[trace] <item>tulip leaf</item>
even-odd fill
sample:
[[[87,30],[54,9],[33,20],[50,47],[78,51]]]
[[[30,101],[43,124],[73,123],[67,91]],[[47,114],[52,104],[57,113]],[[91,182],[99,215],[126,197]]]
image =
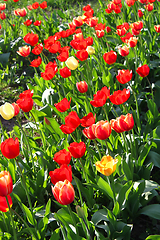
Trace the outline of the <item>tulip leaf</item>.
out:
[[[105,209],[101,209],[99,210],[93,214],[91,221],[96,225],[100,222],[103,221],[109,221],[107,217],[107,211]]]
[[[148,205],[143,208],[139,211],[139,214],[143,214],[156,219],[160,220],[160,204],[151,204],[153,205]]]
[[[149,236],[144,240],[160,240],[160,235],[151,235]]]
[[[112,190],[110,186],[104,179],[99,176],[96,176],[97,186],[106,194],[113,199],[114,199],[113,191]]]
[[[153,151],[150,151],[147,157],[146,162],[149,163],[153,163],[156,167],[160,168],[160,163],[159,158],[160,160],[160,154],[157,153]]]
[[[22,207],[30,224],[34,225],[35,224],[34,221],[33,217],[30,210],[29,211],[29,207],[28,209],[22,202],[21,205],[22,203]],[[35,219],[35,221],[36,221],[36,220]]]
[[[128,180],[132,180],[132,174],[130,169],[128,165],[124,160],[122,164],[123,166],[123,170],[127,179]]]

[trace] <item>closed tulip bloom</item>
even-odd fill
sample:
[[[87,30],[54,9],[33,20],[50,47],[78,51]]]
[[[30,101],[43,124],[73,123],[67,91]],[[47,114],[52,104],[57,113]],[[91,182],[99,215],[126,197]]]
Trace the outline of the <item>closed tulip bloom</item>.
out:
[[[77,89],[80,93],[84,93],[88,91],[88,84],[84,81],[79,81],[81,82],[77,82],[76,85]]]
[[[104,35],[104,30],[96,30],[96,34],[98,38],[102,38]]]
[[[0,196],[5,197],[12,192],[13,188],[13,185],[12,178],[9,172],[7,171],[1,171],[0,174]]]
[[[4,12],[3,12],[1,13],[0,14],[0,19],[2,20],[6,19],[6,16]]]
[[[21,93],[20,93],[19,97],[20,99],[25,98],[32,98],[33,94],[33,92],[29,89],[27,90],[26,90]]]
[[[19,147],[19,143],[18,138],[15,138],[15,141],[13,138],[9,138],[7,139],[1,143],[0,147],[1,149],[2,155],[7,158],[10,159],[16,158],[19,154],[20,150]]]
[[[92,125],[82,130],[83,133],[85,137],[86,137],[91,140],[96,139],[96,135],[95,137],[92,127]],[[93,125],[94,125],[94,124],[93,123]]]
[[[76,128],[75,127],[71,127],[66,124],[62,124],[60,127],[61,131],[65,134],[70,134],[76,130]]]
[[[112,103],[116,105],[119,105],[125,102],[129,99],[130,95],[130,93],[129,89],[124,89],[121,91],[122,90],[115,91],[112,95],[111,94],[109,98]]]
[[[141,21],[137,21],[139,22],[133,22],[135,23],[131,24],[131,28],[133,28],[137,31],[140,31],[143,27],[143,22]]]
[[[106,176],[110,176],[116,169],[116,165],[118,161],[117,159],[113,159],[112,157],[108,155],[109,156],[103,156],[101,160],[102,161],[99,161],[95,163],[97,171],[98,171],[104,175]]]
[[[86,116],[85,116],[80,120],[82,128],[83,127],[88,127],[95,123],[96,113],[94,116],[92,112],[91,112]]]
[[[107,139],[110,135],[112,130],[111,131],[111,126],[109,122],[108,121],[104,121],[102,120],[96,123],[97,124],[92,125],[92,129],[94,134],[98,139],[103,140]]]
[[[39,67],[41,65],[42,61],[41,57],[38,56],[38,58],[32,61],[30,65],[32,67]]]
[[[89,55],[91,55],[95,54],[95,50],[94,47],[90,46],[87,46],[86,51],[87,51]]]
[[[145,65],[141,65],[143,66],[137,68],[136,71],[140,76],[144,78],[145,77],[149,74],[150,70],[149,66],[146,64]]]
[[[126,70],[122,69],[124,70],[118,70],[118,75],[116,77],[118,81],[122,84],[124,84],[128,82],[132,79],[132,74],[133,76],[132,71],[133,70],[129,71],[128,69]]]
[[[96,92],[98,93],[94,94],[93,98],[94,97],[92,101],[90,101],[90,104],[94,106],[95,107],[101,107],[105,104],[107,99],[109,98],[110,94],[110,89],[106,88],[108,87],[104,87],[100,90]]]
[[[68,58],[65,63],[66,63],[67,67],[72,70],[75,70],[78,66],[78,61],[72,56]]]
[[[111,32],[111,28],[108,26],[107,25],[105,29],[107,33]]]
[[[41,9],[43,9],[47,8],[47,2],[45,1],[43,2],[39,5]]]
[[[20,109],[18,105],[19,104],[13,103],[12,104],[12,105],[14,109],[14,116],[17,116],[19,113]]]
[[[73,111],[69,113],[68,116],[65,117],[65,124],[73,128],[77,128],[80,124],[80,119],[75,111]]]
[[[49,174],[51,178],[51,182],[55,185],[57,182],[66,180],[66,179],[70,182],[72,182],[72,170],[71,165],[68,166],[67,164],[63,164],[59,169],[55,169],[54,171],[50,171]]]
[[[24,23],[24,25],[29,26],[32,24],[32,20],[27,19]]]
[[[38,55],[42,52],[43,48],[43,44],[41,43],[37,45],[32,49],[32,53],[36,55]]]
[[[85,61],[88,57],[88,52],[85,50],[81,50],[77,51],[78,52],[74,55],[81,61]]]
[[[32,4],[32,8],[35,9],[37,9],[39,7],[39,3],[37,2],[36,2]]]
[[[129,114],[128,112],[128,114],[124,116],[125,115],[122,115],[116,119],[112,119],[110,122],[112,129],[118,133],[125,132],[123,131],[128,131],[132,129],[133,129],[134,125],[134,120],[132,114]]]
[[[4,3],[0,3],[0,9],[1,11],[5,10],[6,6],[6,4]]]
[[[59,69],[60,74],[63,78],[67,78],[71,76],[71,70],[69,68],[65,67],[61,69]]]
[[[151,4],[149,4],[145,6],[145,10],[146,8],[149,12],[153,10],[154,6],[153,3]]]
[[[54,154],[54,156],[53,160],[59,164],[60,166],[64,164],[68,164],[67,165],[70,163],[71,159],[71,153],[70,152],[65,150],[64,148],[63,150],[61,150],[58,152]]]
[[[29,55],[31,51],[31,47],[26,45],[27,46],[19,47],[19,51],[16,52],[21,56],[25,57],[29,56]]]
[[[6,197],[4,197],[0,196],[0,211],[5,212],[9,211],[8,204],[6,198]],[[12,200],[10,195],[7,196],[7,197],[9,203],[10,209],[12,206]]]
[[[129,54],[129,48],[126,46],[121,47],[123,48],[119,48],[119,53],[120,55],[125,57],[126,56]]]
[[[139,39],[135,37],[131,37],[128,41],[126,41],[130,48],[131,47],[135,47],[137,44],[137,40]]]
[[[62,62],[64,62],[68,59],[69,55],[69,51],[62,51],[58,57],[57,55],[57,59]]]
[[[155,25],[154,28],[158,34],[159,32],[160,34],[160,25]]]
[[[39,36],[38,35],[33,33],[32,31],[31,33],[29,33],[26,35],[25,36],[23,39],[24,41],[32,46],[34,46],[38,43],[39,39]]]
[[[31,110],[32,110],[33,104],[33,99],[31,98],[23,98],[25,99],[21,98],[23,99],[19,99],[15,102],[19,105],[18,106],[23,110],[21,111],[28,112]]]
[[[55,198],[60,204],[64,205],[68,205],[72,203],[74,201],[75,193],[74,189],[72,185],[68,180],[64,180],[64,182],[62,181],[57,182],[54,187],[52,186],[51,185],[52,192]]]
[[[139,8],[138,12],[138,16],[139,18],[143,17],[144,14],[143,13]]]
[[[59,112],[64,112],[68,110],[70,108],[71,98],[70,99],[68,102],[67,98],[63,98],[59,103],[55,103],[54,105]]]
[[[104,54],[103,57],[104,61],[108,64],[110,65],[116,62],[117,58],[117,53],[112,50],[111,51]]]
[[[0,107],[0,115],[1,115],[3,119],[8,120],[9,120],[15,116],[14,106],[13,108],[12,104],[6,102],[6,103],[1,106]]]
[[[40,20],[36,20],[33,24],[36,26],[40,26],[41,25],[41,21]]]
[[[75,158],[79,158],[83,157],[83,154],[84,156],[86,150],[86,146],[84,142],[76,143],[78,142],[74,142],[70,144],[68,148],[71,153],[71,155]]]

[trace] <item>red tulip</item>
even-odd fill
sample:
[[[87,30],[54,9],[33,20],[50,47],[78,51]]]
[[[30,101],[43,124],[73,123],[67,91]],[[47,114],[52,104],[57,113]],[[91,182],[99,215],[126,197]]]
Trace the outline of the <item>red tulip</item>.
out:
[[[134,126],[134,120],[132,114],[129,114],[129,112],[126,116],[122,115],[116,119],[113,119],[110,121],[112,129],[118,133],[121,133],[122,132],[131,130]]]
[[[149,4],[145,6],[145,10],[146,8],[149,12],[153,10],[154,6],[153,3],[151,4]]]
[[[82,128],[83,127],[88,127],[95,123],[95,121],[96,113],[93,117],[93,113],[91,112],[86,116],[85,116],[80,120]]]
[[[59,164],[60,166],[64,164],[68,164],[67,165],[70,163],[71,159],[71,153],[67,151],[64,149],[62,150],[61,150],[55,154],[53,160]]]
[[[117,53],[112,50],[111,51],[104,54],[103,57],[104,61],[108,64],[110,65],[116,62],[117,58]]]
[[[41,24],[41,20],[36,20],[33,24],[36,26],[40,26]]]
[[[154,28],[158,34],[159,32],[160,34],[160,25],[155,25]]]
[[[0,3],[0,11],[2,11],[6,9],[6,4],[4,3]]]
[[[121,49],[119,46],[119,53],[120,55],[125,57],[126,56],[129,54],[129,48],[127,46],[123,46]]]
[[[102,120],[96,123],[97,124],[92,125],[92,129],[95,136],[99,139],[104,140],[108,138],[110,136],[111,132],[111,126],[109,122],[108,121],[104,121]]]
[[[32,24],[32,20],[27,19],[24,23],[24,25],[29,26]]]
[[[6,19],[6,16],[4,12],[3,12],[1,13],[0,14],[0,19],[2,20]]]
[[[7,171],[1,171],[0,174],[0,196],[5,197],[12,192],[13,188],[13,185],[12,178],[9,172]]]
[[[38,56],[38,58],[32,61],[30,65],[32,67],[39,67],[41,65],[42,61],[41,57]]]
[[[59,169],[55,169],[54,171],[50,171],[49,174],[51,178],[51,182],[55,185],[57,182],[66,180],[66,179],[70,182],[72,182],[72,172],[71,165],[68,166],[67,164],[63,164]]]
[[[23,39],[24,39],[24,41],[32,46],[34,46],[38,43],[39,39],[38,35],[31,32],[32,33],[29,33],[26,35],[25,36]]]
[[[80,119],[77,114],[77,113],[73,111],[71,112],[70,112],[68,116],[65,117],[65,125],[61,125],[60,128],[61,129],[63,133],[68,134],[72,133],[80,124]]]
[[[111,94],[109,98],[112,103],[116,105],[119,105],[127,101],[130,96],[130,92],[129,89],[124,89],[121,91],[122,90],[115,91],[112,95]]]
[[[26,90],[21,93],[20,93],[19,97],[20,99],[27,98],[32,98],[33,94],[33,92],[29,89],[30,90]]]
[[[54,105],[59,112],[64,112],[68,110],[70,107],[71,99],[71,97],[69,102],[67,99],[68,98],[63,98],[59,103],[55,103]]]
[[[32,49],[32,53],[36,55],[38,55],[42,52],[43,48],[43,44],[41,43],[37,45]]]
[[[13,103],[12,104],[12,105],[14,109],[14,116],[17,116],[19,113],[20,109],[18,105],[19,104]]]
[[[138,16],[139,18],[143,17],[144,14],[143,13],[139,8],[138,12]]]
[[[149,66],[146,64],[142,66],[137,68],[136,71],[140,76],[144,78],[145,77],[149,74],[150,70]]]
[[[139,39],[135,37],[131,37],[130,39],[126,41],[130,48],[131,47],[135,47],[137,44],[137,40]]]
[[[45,80],[51,80],[55,75],[58,71],[57,65],[55,60],[54,62],[50,62],[46,65],[45,70],[45,72],[41,72],[41,77]]]
[[[84,155],[86,150],[86,146],[84,142],[76,143],[78,142],[74,142],[70,144],[68,148],[71,153],[71,155],[75,158],[80,158]]]
[[[107,33],[111,32],[111,28],[108,26],[107,25],[105,29]]]
[[[102,38],[104,35],[104,30],[96,30],[96,34],[98,38]]]
[[[67,78],[71,76],[71,70],[69,68],[65,67],[61,69],[59,69],[60,74],[63,78]]]
[[[92,140],[96,138],[96,137],[93,132],[92,127],[94,125],[89,126],[89,127],[82,130],[83,134],[89,139]]]
[[[57,55],[57,59],[62,62],[65,62],[69,57],[69,51],[62,51],[58,57]]]
[[[43,9],[47,8],[47,2],[45,1],[40,4],[40,8]]]
[[[36,2],[32,4],[32,8],[35,9],[37,9],[39,7],[39,3],[37,2]]]
[[[135,23],[131,24],[131,28],[133,28],[137,31],[140,31],[143,27],[143,22],[141,21],[137,21],[139,22],[133,22]]]
[[[19,142],[17,137],[16,136],[15,141],[13,138],[9,138],[7,139],[3,142],[2,142],[0,147],[1,149],[2,155],[7,158],[10,159],[16,158],[18,156],[20,151],[19,146]]]
[[[88,52],[85,50],[81,50],[77,51],[78,52],[74,55],[81,61],[85,61],[88,57]]]
[[[116,77],[118,81],[122,84],[124,84],[128,82],[132,79],[132,74],[133,76],[132,71],[133,70],[129,71],[128,69],[126,70],[122,69],[124,70],[118,70],[118,75]]]
[[[81,82],[77,82],[76,85],[77,89],[80,93],[84,93],[88,91],[88,84],[84,81],[79,81]]]
[[[31,98],[21,98],[23,99],[18,99],[16,102],[21,109],[23,110],[21,111],[28,112],[31,110],[32,110],[33,104],[33,99]]]
[[[60,181],[56,183],[54,187],[52,186],[51,185],[52,191],[52,192],[55,198],[59,203],[63,205],[67,205],[73,202],[75,195],[74,189],[72,185],[68,180],[64,180],[64,182]]]
[[[4,197],[0,196],[0,211],[5,212],[9,211],[8,205],[7,202],[6,197]],[[7,197],[10,207],[12,207],[12,200],[10,195],[7,196]]]
[[[106,88],[108,87],[104,87],[100,90],[95,94],[94,93],[94,97],[92,101],[90,101],[90,104],[94,106],[95,107],[101,107],[105,104],[107,99],[109,98],[110,94],[110,89]]]
[[[29,55],[31,51],[31,47],[26,45],[27,46],[19,47],[19,51],[16,52],[21,56],[25,57],[29,56]]]

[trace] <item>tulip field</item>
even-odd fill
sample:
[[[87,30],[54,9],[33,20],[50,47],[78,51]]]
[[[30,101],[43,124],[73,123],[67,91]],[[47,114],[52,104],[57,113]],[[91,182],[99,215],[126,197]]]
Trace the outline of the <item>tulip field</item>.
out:
[[[14,98],[9,99],[0,103],[0,238],[4,240],[112,240],[160,240],[160,60],[160,0],[102,0],[86,2],[62,2],[54,6],[54,1],[43,1],[1,0],[0,5],[0,79],[1,85],[6,84],[17,93]],[[11,121],[14,128],[7,128]],[[16,89],[23,89],[19,94]],[[2,88],[1,97],[5,94]]]

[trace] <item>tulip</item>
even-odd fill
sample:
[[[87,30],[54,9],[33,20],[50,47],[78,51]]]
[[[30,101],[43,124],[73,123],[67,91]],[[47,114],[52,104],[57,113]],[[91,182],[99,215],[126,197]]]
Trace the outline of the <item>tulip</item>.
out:
[[[6,6],[6,4],[4,3],[0,3],[0,9],[1,11],[5,10]]]
[[[82,128],[83,127],[88,127],[95,123],[95,121],[96,113],[93,117],[93,113],[91,112],[86,116],[85,116],[80,120]]]
[[[140,76],[144,78],[144,77],[148,76],[148,75],[150,71],[150,69],[148,65],[146,64],[142,66],[137,68],[136,71]]]
[[[47,8],[47,2],[45,1],[43,2],[39,5],[41,9],[43,9]]]
[[[136,31],[140,31],[143,27],[143,22],[141,21],[137,21],[139,22],[134,22],[131,26],[132,29],[133,27]]]
[[[110,65],[116,62],[117,58],[117,53],[112,50],[111,51],[104,54],[103,57],[104,61],[108,64]]]
[[[59,169],[55,169],[54,171],[50,171],[49,174],[51,178],[51,182],[55,185],[57,182],[66,180],[66,179],[70,182],[72,182],[72,172],[71,165],[68,166],[67,164],[63,164]]]
[[[64,205],[68,205],[72,203],[74,201],[75,193],[74,189],[71,183],[66,179],[66,180],[63,181],[65,182],[60,181],[56,183],[54,187],[52,186],[51,185],[52,192],[55,198],[60,204]]]
[[[69,55],[69,51],[62,51],[58,57],[57,55],[57,59],[62,62],[64,62],[68,59]]]
[[[111,94],[109,98],[110,100],[113,104],[118,105],[122,104],[127,101],[130,96],[130,92],[129,89],[124,89],[121,91],[122,90],[115,91],[112,95]]]
[[[104,175],[106,176],[110,176],[116,169],[116,165],[118,161],[117,159],[113,159],[112,157],[108,155],[109,156],[103,156],[101,160],[102,161],[99,161],[95,163],[97,171],[98,171]]]
[[[65,117],[65,124],[70,127],[73,128],[77,128],[80,124],[80,119],[75,111],[73,111],[69,113],[68,116]]]
[[[41,20],[36,20],[33,24],[36,26],[40,26],[41,24]]]
[[[149,12],[153,10],[154,6],[153,7],[153,3],[151,4],[149,4],[145,6],[145,10],[146,8]]]
[[[8,205],[7,202],[6,197],[4,197],[0,196],[0,211],[5,212],[9,211]],[[7,198],[9,203],[10,209],[12,206],[12,200],[10,195],[7,196]]]
[[[144,14],[143,13],[139,8],[138,12],[138,16],[139,18],[143,17]]]
[[[59,103],[55,103],[54,105],[59,112],[64,112],[68,110],[70,107],[71,99],[71,97],[69,102],[67,99],[68,98],[63,98]]]
[[[111,126],[109,122],[108,121],[104,121],[102,120],[98,122],[97,123],[92,125],[92,129],[94,134],[96,137],[97,138],[101,140],[103,140],[107,139],[110,135],[112,130],[111,131]]]
[[[78,52],[74,55],[81,61],[85,61],[88,57],[88,52],[85,50],[81,50],[77,51]]]
[[[2,142],[0,146],[1,150],[3,156],[9,159],[11,159],[16,158],[19,154],[20,151],[19,146],[19,142],[17,137],[16,136],[15,141],[13,138],[9,138]]]
[[[38,43],[39,39],[39,36],[38,35],[31,32],[32,33],[29,33],[26,35],[25,36],[23,39],[26,43],[32,45],[30,46],[34,46]]]
[[[64,164],[68,164],[67,165],[70,163],[71,159],[71,153],[70,152],[65,150],[64,148],[63,150],[61,150],[55,154],[53,160],[59,164],[60,166]]]
[[[31,98],[20,98],[22,99],[18,99],[16,102],[18,105],[22,110],[22,111],[26,112],[30,112],[28,111],[32,110],[33,104],[33,99]]]
[[[65,63],[66,63],[67,67],[72,70],[75,70],[78,66],[78,61],[72,56],[68,58]]]
[[[130,48],[131,47],[135,47],[137,44],[137,40],[139,39],[135,37],[131,37],[128,41],[126,41]]]
[[[108,87],[104,87],[100,90],[96,92],[98,93],[94,94],[93,98],[94,97],[92,101],[90,101],[90,104],[94,106],[95,107],[101,107],[105,104],[107,99],[109,98],[110,94],[110,89],[106,88]]]
[[[12,104],[12,105],[14,109],[14,116],[17,116],[19,113],[20,109],[18,105],[19,104],[13,103]]]
[[[75,158],[80,158],[84,155],[86,150],[86,146],[84,142],[76,143],[78,142],[74,142],[70,144],[68,148],[71,153],[71,155]]]
[[[59,69],[60,74],[63,78],[67,78],[71,76],[71,70],[69,68],[65,67],[61,69]]]
[[[32,53],[36,55],[38,55],[42,52],[43,48],[43,44],[41,43],[37,45],[32,49]]]
[[[42,61],[41,57],[38,56],[38,58],[32,61],[30,65],[32,67],[39,67],[41,65]]]
[[[122,84],[124,84],[128,82],[132,79],[132,74],[133,76],[132,71],[133,70],[129,71],[128,69],[126,70],[122,69],[124,70],[118,70],[118,75],[116,77],[118,81]]]
[[[79,81],[81,82],[77,82],[76,85],[77,89],[80,93],[84,93],[88,91],[88,84],[84,81]]]
[[[104,30],[96,30],[96,34],[98,38],[102,38],[104,35]]]
[[[33,92],[29,89],[27,90],[26,90],[21,93],[20,93],[19,97],[20,99],[27,98],[32,98],[33,94]]]
[[[112,129],[118,133],[125,132],[123,131],[128,131],[132,129],[133,129],[134,125],[134,120],[132,114],[129,114],[129,112],[126,116],[122,115],[116,119],[112,119],[110,122]]]
[[[52,123],[45,117],[44,116],[44,120],[47,125],[50,125]]]
[[[9,172],[7,171],[1,171],[0,174],[0,196],[5,197],[12,192],[13,188],[13,185],[12,178]]]
[[[158,34],[159,32],[160,34],[160,25],[155,25],[154,28]]]
[[[50,62],[46,65],[45,70],[45,72],[41,72],[41,77],[45,80],[51,80],[55,75],[58,71],[57,65],[55,61],[54,62]]]
[[[121,49],[119,46],[119,53],[120,55],[125,57],[126,56],[129,54],[129,48],[127,46],[123,46]]]
[[[29,26],[32,24],[32,20],[27,19],[24,23],[24,25]]]
[[[1,106],[0,107],[0,113],[3,119],[4,118],[5,120],[9,120],[15,116],[15,113],[13,105],[7,102]]]
[[[2,20],[6,19],[6,16],[4,12],[3,12],[1,13],[0,14],[0,19]]]
[[[26,45],[27,46],[19,47],[19,51],[16,52],[21,56],[25,57],[29,56],[29,55],[31,51],[31,47]]]
[[[108,26],[107,25],[105,29],[107,33],[111,32],[111,28]]]
[[[95,137],[92,127],[94,125],[89,126],[89,127],[82,130],[82,131],[84,135],[85,136],[89,139],[91,140],[96,139],[96,135]]]
[[[36,2],[32,4],[32,8],[35,9],[37,9],[39,7],[39,3],[37,2]]]
[[[94,47],[90,46],[87,46],[86,51],[87,51],[89,55],[91,55],[95,54],[95,50]]]

